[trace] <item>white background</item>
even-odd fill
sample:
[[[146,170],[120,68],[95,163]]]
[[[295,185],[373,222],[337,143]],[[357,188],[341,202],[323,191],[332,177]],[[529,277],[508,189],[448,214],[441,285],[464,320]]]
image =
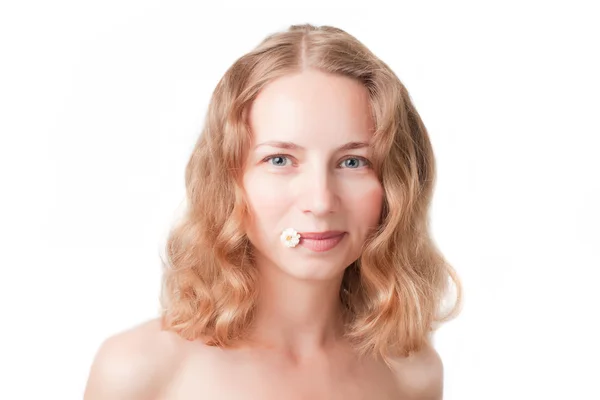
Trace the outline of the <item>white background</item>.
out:
[[[600,398],[598,324],[600,251],[599,106],[599,15],[590,2],[393,2],[330,3],[322,1],[295,8],[256,3],[242,6],[219,1],[220,8],[197,2],[123,1],[4,1],[0,7],[0,243],[2,254],[0,265],[0,399],[81,399],[91,361],[100,343],[107,337],[157,315],[160,278],[160,257],[165,237],[184,200],[184,168],[200,129],[212,90],[228,66],[269,34],[302,22],[335,25],[353,34],[393,68],[409,91],[429,131],[438,162],[438,178],[431,216],[434,239],[464,280],[465,306],[459,318],[443,326],[434,338],[445,367],[445,399],[549,399]]]

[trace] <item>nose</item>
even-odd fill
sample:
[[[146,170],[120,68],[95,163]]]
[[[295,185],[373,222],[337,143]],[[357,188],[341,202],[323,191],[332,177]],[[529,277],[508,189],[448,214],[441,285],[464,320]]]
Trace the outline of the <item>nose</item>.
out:
[[[325,170],[317,171],[315,167],[312,174],[307,173],[304,179],[303,192],[301,196],[301,200],[300,205],[304,213],[311,213],[316,216],[324,216],[336,211],[339,203],[339,198],[336,187],[336,184],[329,171]]]

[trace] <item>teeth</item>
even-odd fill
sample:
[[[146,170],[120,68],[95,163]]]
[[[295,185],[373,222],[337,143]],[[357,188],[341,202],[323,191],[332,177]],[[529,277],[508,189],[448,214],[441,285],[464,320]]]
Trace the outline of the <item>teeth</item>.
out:
[[[280,237],[280,239],[285,246],[289,248],[295,247],[299,243],[300,235],[297,231],[292,228],[286,228],[282,233]]]

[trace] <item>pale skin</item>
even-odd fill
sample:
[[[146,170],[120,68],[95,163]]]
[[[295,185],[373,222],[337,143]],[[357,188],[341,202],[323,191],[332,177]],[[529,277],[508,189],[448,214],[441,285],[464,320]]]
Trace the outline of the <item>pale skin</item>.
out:
[[[344,77],[308,70],[301,73],[280,78],[271,83],[258,95],[250,111],[250,122],[254,143],[248,153],[243,182],[252,216],[245,229],[256,251],[256,263],[260,276],[260,292],[255,325],[246,341],[235,348],[223,349],[208,346],[199,341],[186,341],[172,332],[161,331],[158,320],[150,321],[113,336],[104,342],[94,360],[85,392],[85,400],[108,399],[262,399],[399,399],[440,400],[443,392],[443,366],[437,351],[430,344],[408,357],[392,359],[391,369],[379,358],[361,359],[343,337],[340,316],[339,290],[344,269],[360,256],[361,247],[369,230],[377,224],[383,201],[383,189],[369,164],[370,154],[369,147],[373,126],[369,111],[368,92],[361,84]],[[330,251],[316,253],[303,247],[287,248],[278,241],[281,230],[291,227],[299,231],[316,232],[334,230],[347,232],[342,241]]]

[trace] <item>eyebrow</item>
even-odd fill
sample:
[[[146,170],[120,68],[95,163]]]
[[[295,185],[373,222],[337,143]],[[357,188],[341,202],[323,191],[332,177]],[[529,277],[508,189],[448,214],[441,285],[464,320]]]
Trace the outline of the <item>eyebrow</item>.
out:
[[[269,146],[283,149],[300,150],[305,150],[303,147],[292,142],[278,141],[268,141],[256,145],[254,149],[256,149],[261,146]],[[360,142],[352,141],[354,142],[349,142],[338,148],[338,151],[345,150],[350,150],[368,147],[370,147],[370,144],[366,142]]]

